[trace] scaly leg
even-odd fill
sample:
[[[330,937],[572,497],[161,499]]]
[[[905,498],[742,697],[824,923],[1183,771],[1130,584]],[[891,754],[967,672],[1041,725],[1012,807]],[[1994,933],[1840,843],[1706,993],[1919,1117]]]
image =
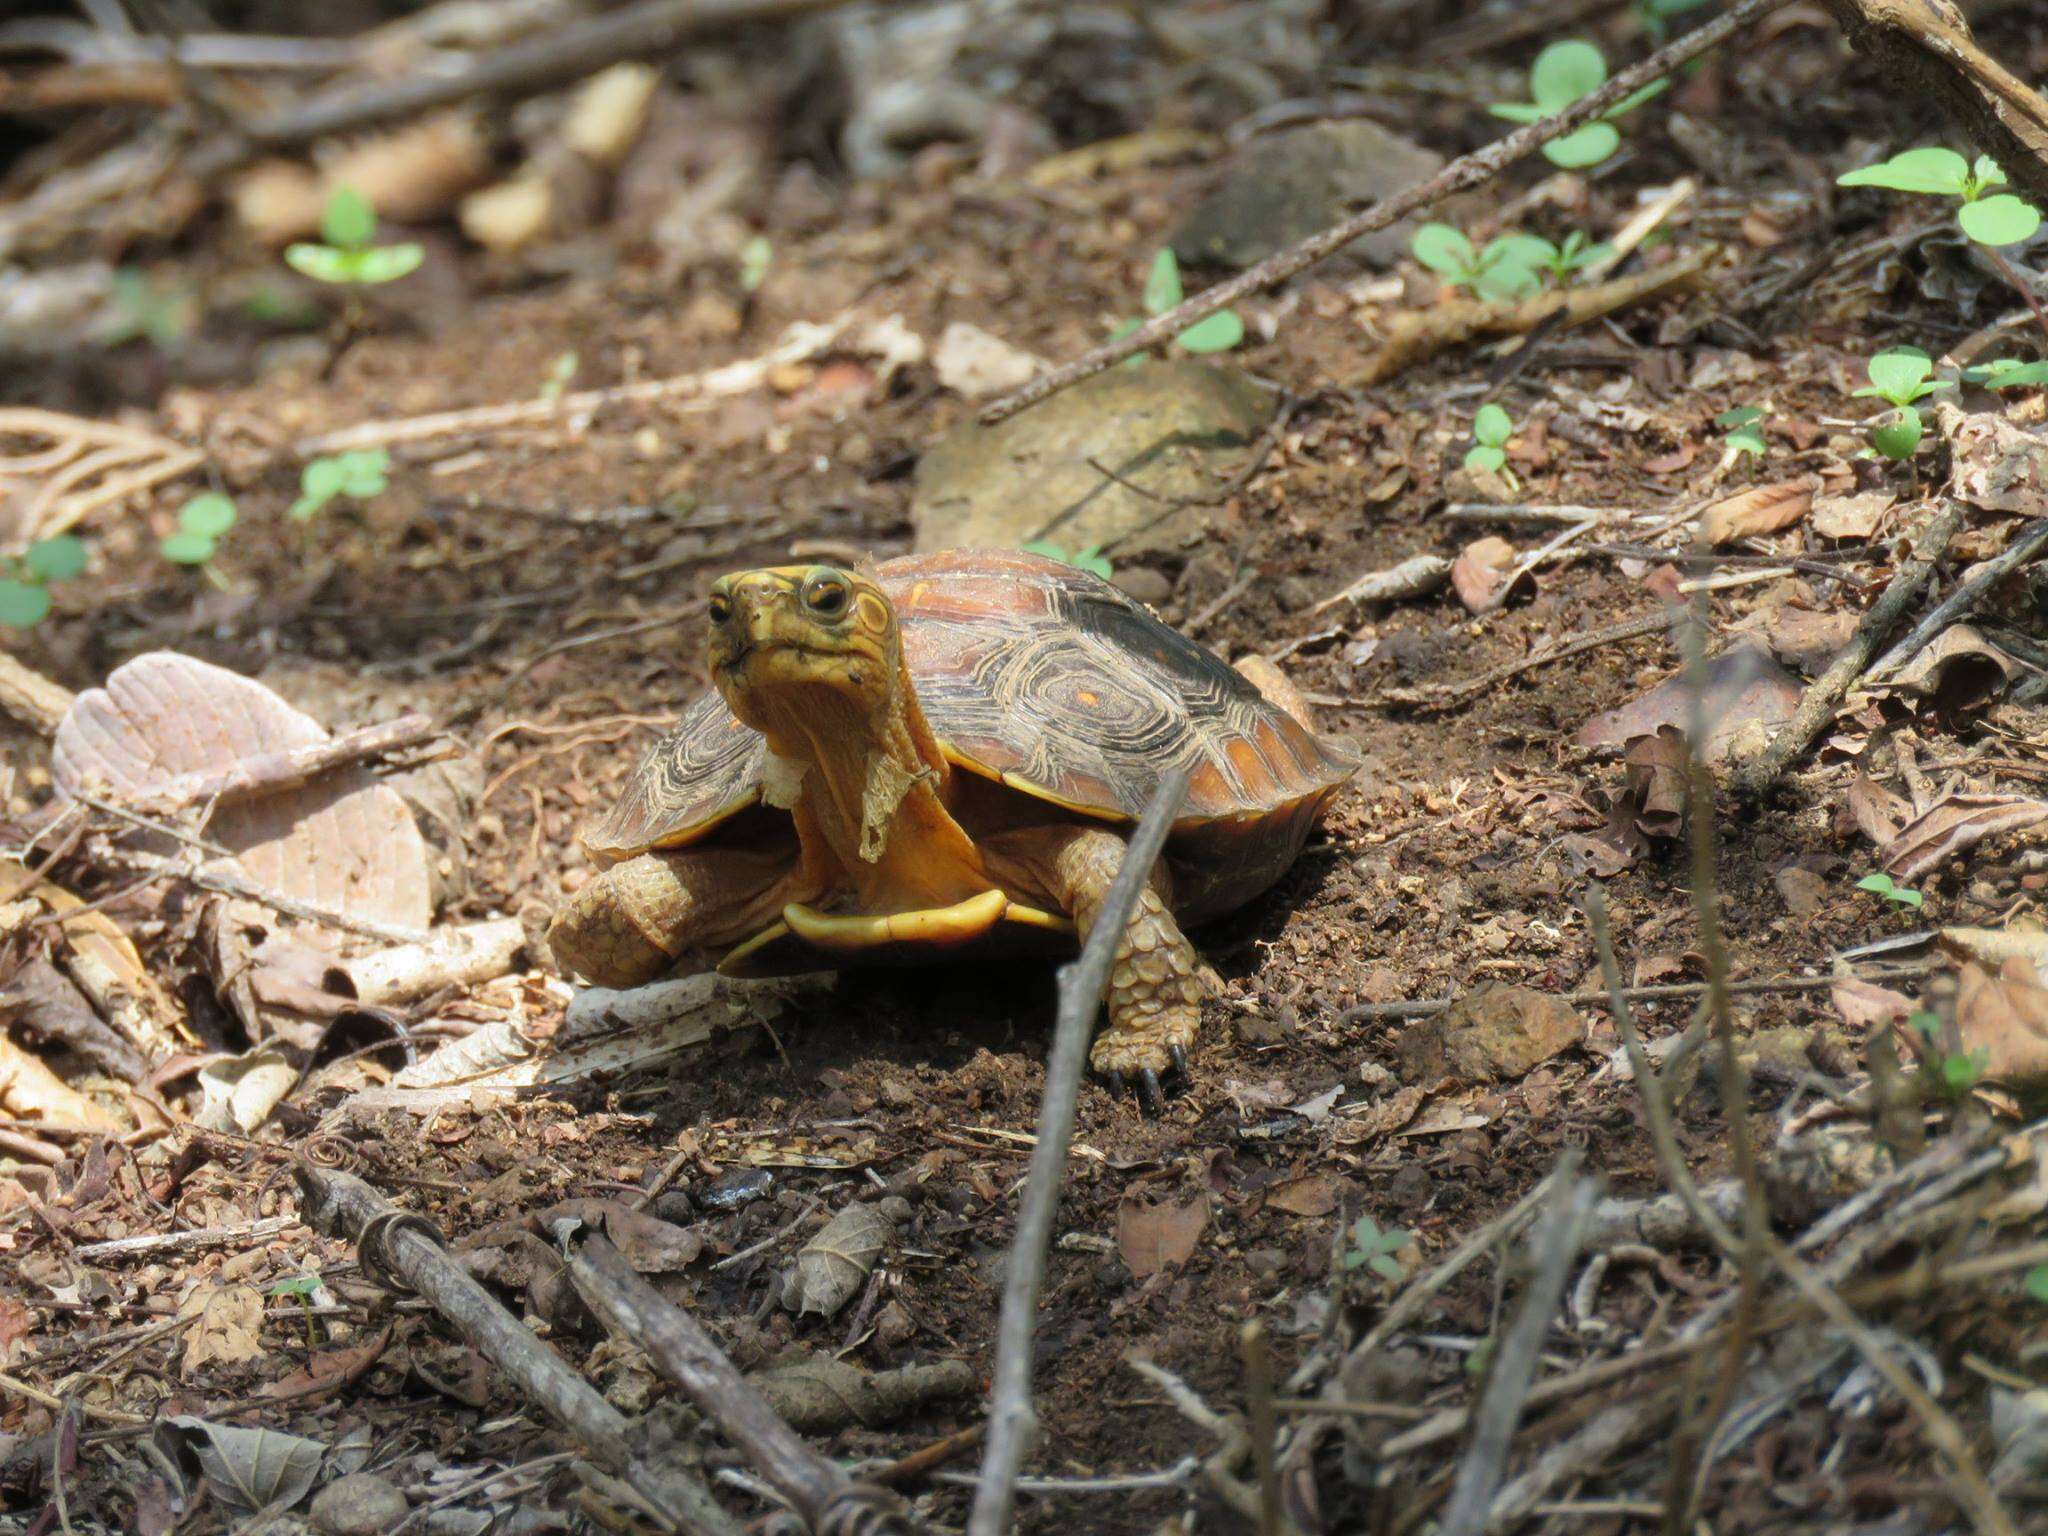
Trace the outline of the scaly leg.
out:
[[[1169,909],[1170,887],[1162,864],[1142,891],[1117,946],[1105,994],[1108,1023],[1095,1040],[1090,1059],[1094,1071],[1135,1085],[1152,1108],[1160,1101],[1160,1077],[1170,1070],[1187,1071],[1186,1051],[1199,1029],[1202,989],[1198,958]],[[1000,834],[983,844],[995,870],[1021,863],[1034,879],[1023,888],[1039,887],[1073,918],[1085,944],[1127,850],[1126,839],[1106,829],[1051,825]]]
[[[773,924],[786,901],[809,899],[811,888],[800,876],[792,851],[752,853],[724,848],[657,850],[631,857],[598,873],[554,916],[547,937],[560,969],[603,987],[629,987],[651,981],[671,970],[685,956],[710,951],[691,969],[711,969],[721,951]]]

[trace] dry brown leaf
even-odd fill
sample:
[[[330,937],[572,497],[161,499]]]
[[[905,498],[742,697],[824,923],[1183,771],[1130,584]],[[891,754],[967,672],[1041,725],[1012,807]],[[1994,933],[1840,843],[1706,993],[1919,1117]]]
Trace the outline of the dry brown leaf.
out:
[[[80,694],[56,733],[51,772],[60,791],[136,795],[181,774],[222,771],[244,757],[310,745],[329,739],[319,724],[252,679],[178,653],[152,651],[115,669],[103,687]],[[208,826],[208,836],[230,849],[249,878],[262,887],[359,918],[422,929],[432,918],[427,847],[402,797],[361,769],[344,769],[300,788],[222,805]]]
[[[1984,637],[1973,625],[1959,623],[1947,628],[1889,680],[1892,686],[1931,698],[1937,710],[1953,712],[1984,703],[1999,694],[2024,670],[2019,662]]]
[[[260,1339],[264,1308],[263,1295],[254,1286],[208,1283],[187,1296],[179,1309],[179,1318],[197,1318],[187,1332],[180,1371],[188,1380],[213,1364],[237,1365],[260,1359],[264,1354]]]
[[[1807,525],[1821,537],[1842,541],[1868,539],[1875,533],[1897,499],[1890,492],[1865,492],[1851,495],[1823,495],[1815,497]]]
[[[1754,723],[1771,728],[1790,718],[1804,692],[1799,682],[1759,646],[1747,642],[1709,660],[1704,710],[1709,726],[1705,758],[1712,763],[1724,758],[1735,735]],[[1621,746],[1638,737],[1653,735],[1664,725],[1687,729],[1693,708],[1691,688],[1681,674],[1631,701],[1587,721],[1574,738],[1583,746]]]
[[[67,1129],[113,1135],[121,1134],[132,1128],[98,1106],[94,1101],[62,1081],[40,1058],[14,1043],[4,1031],[0,1031],[0,1109],[13,1119]]]
[[[2019,830],[2048,821],[2048,801],[2015,795],[1955,793],[1943,797],[1922,814],[1909,821],[1880,850],[1880,866],[1898,880],[1911,883],[1989,837]]]
[[[201,453],[149,431],[30,407],[0,408],[0,435],[13,451],[0,452],[0,550],[10,550],[66,531],[96,511],[190,471],[203,462]]]
[[[1847,808],[1858,829],[1874,844],[1884,846],[1897,836],[1899,829],[1913,816],[1913,807],[1908,800],[1876,782],[1860,768],[1846,795]]]
[[[1830,990],[1831,999],[1838,1014],[1849,1025],[1867,1030],[1902,1021],[1917,1009],[1913,1000],[1896,991],[1853,976],[1844,976],[1835,981]]]
[[[1989,929],[1972,927],[1951,927],[1940,930],[1938,942],[1949,953],[1995,969],[2016,958],[2026,959],[2038,969],[2048,966],[2048,932],[2015,926],[2002,929]]]
[[[1118,1208],[1116,1246],[1132,1276],[1142,1280],[1185,1262],[1194,1252],[1210,1218],[1207,1195],[1198,1195],[1186,1202],[1149,1204],[1127,1199]]]
[[[1965,413],[1946,403],[1935,412],[1949,438],[1952,454],[1951,489],[1958,498],[1983,510],[2031,516],[2048,515],[2048,439],[2018,426],[1997,412]]]
[[[1272,1187],[1266,1194],[1265,1202],[1268,1207],[1299,1216],[1316,1217],[1327,1215],[1336,1208],[1343,1188],[1343,1181],[1335,1175],[1318,1173],[1290,1179]]]
[[[635,1271],[644,1274],[676,1272],[685,1269],[702,1255],[705,1242],[699,1232],[673,1224],[613,1200],[587,1199],[570,1200],[550,1207],[533,1217],[534,1226],[544,1237],[552,1232],[556,1223],[565,1220],[579,1221],[602,1231]],[[872,1209],[859,1206],[850,1209]]]
[[[1461,602],[1472,614],[1485,613],[1503,605],[1517,593],[1534,591],[1534,578],[1525,570],[1517,578],[1514,574],[1520,556],[1515,547],[1500,536],[1488,536],[1469,543],[1451,565],[1450,581]]]
[[[1815,611],[1785,603],[1763,621],[1764,635],[1772,651],[1781,659],[1809,675],[1817,674],[1825,669],[1856,629],[1860,616],[1847,610]]]
[[[2027,960],[2014,958],[1994,972],[1971,962],[1962,966],[1958,980],[1955,1019],[1961,1052],[1980,1061],[1983,1076],[2027,1095],[2048,1088],[2048,988],[2044,988],[2036,968]]]
[[[894,1222],[878,1203],[856,1203],[841,1210],[797,1253],[792,1295],[799,1315],[816,1312],[830,1319],[856,1294],[872,1272],[894,1230]]]
[[[1700,539],[1712,546],[1782,530],[1796,523],[1808,513],[1821,481],[1814,475],[1799,479],[1753,487],[1710,505],[1700,516]]]
[[[1623,804],[1634,825],[1652,839],[1678,838],[1684,827],[1690,755],[1683,733],[1672,725],[1664,725],[1654,734],[1636,738],[1626,745]]]

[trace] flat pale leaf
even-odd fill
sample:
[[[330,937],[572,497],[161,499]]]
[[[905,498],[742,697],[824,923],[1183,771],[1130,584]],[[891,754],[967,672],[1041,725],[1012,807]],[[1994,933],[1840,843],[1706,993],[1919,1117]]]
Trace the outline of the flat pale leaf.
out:
[[[1120,1256],[1133,1277],[1142,1280],[1185,1262],[1193,1255],[1210,1218],[1207,1197],[1199,1194],[1188,1202],[1149,1204],[1127,1199],[1118,1209],[1116,1242]]]
[[[325,501],[340,493],[345,485],[346,472],[340,456],[316,458],[307,464],[302,471],[300,484],[302,493],[306,498]]]
[[[352,187],[339,186],[329,196],[323,210],[321,225],[322,238],[331,246],[349,248],[365,246],[373,238],[376,228],[376,215],[369,201]]]
[[[28,629],[41,622],[51,611],[51,597],[40,585],[8,579],[0,579],[0,626]]]
[[[1705,759],[1714,763],[1725,757],[1735,737],[1757,723],[1771,730],[1791,717],[1805,691],[1799,682],[1759,647],[1743,644],[1709,660],[1704,712],[1709,726]],[[1589,720],[1573,738],[1583,746],[1622,746],[1639,736],[1654,735],[1664,725],[1687,730],[1693,710],[1693,694],[1681,673],[1632,701]]]
[[[179,775],[218,772],[246,757],[325,742],[328,731],[258,682],[179,653],[151,651],[115,669],[103,687],[80,693],[56,733],[51,772],[61,794],[83,790],[137,796]],[[426,846],[402,797],[361,769],[344,769],[299,788],[220,805],[207,835],[229,849],[252,882],[332,911],[408,927],[425,928],[432,916]],[[317,943],[332,931],[310,927],[301,936]]]
[[[214,1366],[247,1364],[264,1357],[261,1335],[265,1304],[261,1292],[252,1286],[208,1283],[188,1296],[178,1310],[180,1319],[191,1319],[186,1329],[181,1364],[181,1372],[188,1380]]]
[[[1962,155],[1941,147],[1925,147],[1906,151],[1880,164],[1855,170],[1838,178],[1838,184],[1845,186],[1872,186],[1910,193],[1961,196],[1968,178],[1969,165]]]
[[[1960,967],[1954,1017],[1963,1053],[1974,1057],[1982,1052],[1983,1076],[1999,1082],[2032,1099],[2048,1089],[2048,993],[2033,963],[2016,957],[1994,971],[1970,962]]]
[[[1444,276],[1455,279],[1462,278],[1476,263],[1475,252],[1468,237],[1448,224],[1432,222],[1419,226],[1411,240],[1411,252],[1422,265]]]
[[[1185,296],[1175,254],[1170,247],[1161,249],[1154,258],[1144,289],[1143,301],[1147,314],[1158,315],[1180,304]]]
[[[1811,508],[1819,483],[1816,477],[1804,478],[1754,487],[1718,501],[1704,510],[1700,520],[1701,538],[1710,545],[1715,546],[1779,531],[1799,522]]]
[[[1488,403],[1481,406],[1474,415],[1473,432],[1476,441],[1492,447],[1502,447],[1508,442],[1513,430],[1513,422],[1507,411],[1497,403]]]
[[[354,281],[355,264],[351,259],[354,253],[318,243],[299,242],[287,246],[284,255],[287,264],[303,275],[316,281],[337,284]]]
[[[1181,332],[1176,339],[1176,344],[1189,353],[1202,354],[1226,351],[1238,346],[1244,339],[1245,331],[1242,319],[1235,310],[1225,309],[1207,317]]]
[[[1620,145],[1620,134],[1612,125],[1605,122],[1595,122],[1546,144],[1542,152],[1553,163],[1565,169],[1586,168],[1600,163],[1613,155]]]
[[[216,1424],[193,1415],[180,1415],[161,1420],[154,1431],[157,1447],[189,1478],[196,1475],[229,1510],[239,1513],[291,1508],[310,1491],[319,1474],[327,1448],[319,1441],[271,1430]]]
[[[1266,1194],[1265,1203],[1268,1208],[1304,1217],[1320,1217],[1330,1214],[1338,1206],[1345,1182],[1335,1174],[1313,1173],[1288,1180],[1271,1188]]]
[[[1467,545],[1453,563],[1450,574],[1452,587],[1467,610],[1476,614],[1488,612],[1503,605],[1510,596],[1509,586],[1521,554],[1508,540],[1490,534]],[[1512,585],[1533,590],[1533,579],[1526,571]]]
[[[1531,93],[1536,104],[1548,113],[1553,113],[1600,87],[1607,79],[1607,66],[1599,48],[1584,40],[1572,39],[1552,43],[1539,54],[1530,72]]]
[[[364,284],[379,284],[393,281],[408,275],[424,262],[424,249],[416,243],[404,243],[347,253],[352,259],[350,265],[350,280]]]
[[[216,541],[211,536],[186,530],[182,530],[160,540],[159,551],[165,559],[177,564],[202,565],[210,561],[216,552]]]
[[[1866,369],[1872,385],[1884,398],[1903,404],[1917,397],[1918,388],[1932,373],[1933,363],[1925,353],[1913,348],[1891,348],[1878,353],[1870,359]]]
[[[179,512],[179,526],[185,532],[217,539],[235,525],[238,514],[233,500],[220,493],[210,492],[195,496],[185,503]]]
[[[72,535],[62,535],[34,542],[25,551],[24,560],[29,572],[39,580],[45,582],[69,580],[84,571],[87,561],[87,552],[83,541]]]
[[[1999,194],[1964,204],[1958,211],[1958,222],[1966,235],[1981,244],[1994,247],[2014,244],[2029,238],[2041,227],[2042,215],[2033,205],[2011,194]]]

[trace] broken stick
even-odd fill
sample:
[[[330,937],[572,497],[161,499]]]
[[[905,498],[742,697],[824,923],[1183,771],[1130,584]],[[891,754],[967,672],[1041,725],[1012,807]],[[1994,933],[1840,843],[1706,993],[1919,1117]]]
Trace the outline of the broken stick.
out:
[[[595,1464],[622,1481],[673,1529],[695,1536],[742,1536],[743,1528],[712,1499],[708,1489],[694,1473],[675,1465],[655,1465],[632,1451],[632,1423],[496,1300],[447,1253],[442,1238],[426,1220],[391,1203],[364,1181],[342,1172],[300,1163],[294,1169],[306,1220],[323,1233],[353,1242],[365,1272],[397,1288],[410,1288],[519,1388],[525,1397],[571,1435]]]

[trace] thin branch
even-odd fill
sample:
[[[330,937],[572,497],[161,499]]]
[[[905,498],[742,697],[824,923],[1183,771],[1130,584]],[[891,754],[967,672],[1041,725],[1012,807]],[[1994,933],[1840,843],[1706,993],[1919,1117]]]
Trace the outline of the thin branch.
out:
[[[1089,1043],[1113,960],[1131,913],[1149,877],[1186,791],[1188,773],[1181,767],[1163,778],[1134,833],[1118,874],[1104,900],[1080,958],[1060,971],[1058,1016],[1034,1147],[1015,1237],[1007,1259],[987,1441],[967,1536],[1004,1536],[1009,1531],[1019,1468],[1036,1423],[1031,1397],[1034,1323]]]
[[[1733,9],[1671,43],[1556,114],[1526,125],[1451,163],[1432,176],[1184,301],[1129,333],[1031,381],[986,409],[979,418],[985,426],[995,424],[1133,355],[1171,340],[1192,324],[1250,295],[1272,288],[1364,236],[1386,228],[1444,198],[1482,184],[1542,146],[1590,122],[1637,91],[1670,74],[1789,0],[1743,0]]]
[[[1980,564],[1947,598],[1930,611],[1910,632],[1871,666],[1866,676],[1869,681],[1879,681],[1902,668],[1945,629],[1972,608],[1997,584],[2040,551],[2048,541],[2048,519],[2036,520],[2000,554]]]

